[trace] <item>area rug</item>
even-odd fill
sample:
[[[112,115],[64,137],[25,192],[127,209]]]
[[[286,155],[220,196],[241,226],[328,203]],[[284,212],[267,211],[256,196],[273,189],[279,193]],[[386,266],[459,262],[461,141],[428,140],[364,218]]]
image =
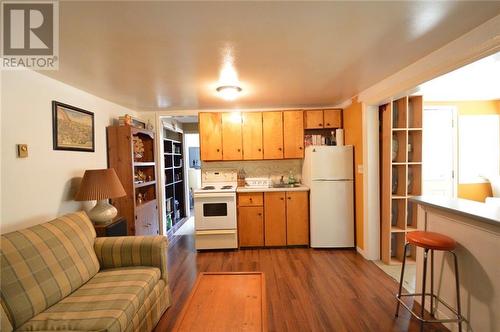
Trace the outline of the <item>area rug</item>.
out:
[[[416,264],[407,264],[405,268],[405,272],[403,285],[406,290],[411,293],[415,292],[416,272]],[[374,261],[375,264],[383,271],[391,277],[397,282],[399,283],[400,276],[401,270],[401,265],[389,265],[385,264],[381,261]]]

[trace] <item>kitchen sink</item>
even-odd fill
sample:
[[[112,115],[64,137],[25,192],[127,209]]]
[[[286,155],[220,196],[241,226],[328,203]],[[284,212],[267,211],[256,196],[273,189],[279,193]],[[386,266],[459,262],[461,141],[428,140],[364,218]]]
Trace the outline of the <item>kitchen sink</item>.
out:
[[[280,183],[276,184],[273,184],[272,187],[275,188],[293,188],[300,187],[300,184],[291,184]]]

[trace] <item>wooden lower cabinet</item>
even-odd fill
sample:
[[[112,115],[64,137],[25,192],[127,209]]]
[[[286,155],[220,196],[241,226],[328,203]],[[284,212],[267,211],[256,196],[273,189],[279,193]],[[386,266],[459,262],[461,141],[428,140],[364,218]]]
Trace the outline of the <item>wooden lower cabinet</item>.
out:
[[[239,242],[239,246],[244,247],[264,246],[264,226],[263,207],[253,207],[245,206],[238,208],[238,226]]]
[[[157,205],[156,201],[150,201],[141,205],[137,206],[136,210],[135,231],[135,236],[144,235],[159,235],[158,214]]]
[[[241,193],[239,194],[238,195],[238,206],[263,206],[263,193]]]
[[[287,243],[286,213],[285,192],[265,192],[264,194],[265,238],[265,246],[285,246]]]
[[[276,246],[286,246],[309,245],[309,193],[304,191],[288,192],[247,193],[238,194],[238,223],[239,247]]]
[[[308,196],[308,192],[286,192],[286,213],[287,245],[309,245],[309,215]]]

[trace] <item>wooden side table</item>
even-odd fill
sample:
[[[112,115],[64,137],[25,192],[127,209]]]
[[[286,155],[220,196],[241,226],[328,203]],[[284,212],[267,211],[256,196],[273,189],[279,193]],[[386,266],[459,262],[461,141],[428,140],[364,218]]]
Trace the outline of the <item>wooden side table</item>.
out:
[[[95,227],[97,237],[101,237],[122,236],[127,236],[127,223],[126,218],[121,216],[117,216],[111,221],[107,223],[103,224],[94,224],[94,229]]]

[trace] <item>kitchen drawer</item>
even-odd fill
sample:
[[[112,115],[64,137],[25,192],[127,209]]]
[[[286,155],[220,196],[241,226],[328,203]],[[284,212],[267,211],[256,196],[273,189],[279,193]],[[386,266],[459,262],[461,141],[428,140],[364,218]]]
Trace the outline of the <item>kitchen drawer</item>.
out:
[[[263,193],[241,193],[239,194],[238,195],[238,206],[263,206]]]

